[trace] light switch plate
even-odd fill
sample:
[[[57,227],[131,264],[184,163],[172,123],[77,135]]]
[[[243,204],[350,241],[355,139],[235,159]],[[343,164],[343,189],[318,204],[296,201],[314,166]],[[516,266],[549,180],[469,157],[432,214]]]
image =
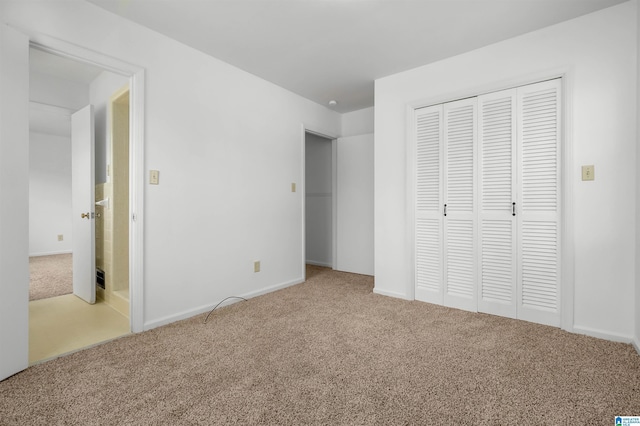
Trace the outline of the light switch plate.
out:
[[[582,180],[585,181],[591,181],[595,179],[594,169],[594,165],[584,165],[586,166],[582,166]]]
[[[149,183],[152,185],[158,185],[159,183],[159,171],[157,170],[150,170],[150,174]]]
[[[294,182],[292,183],[291,184],[291,192],[296,192],[296,183]]]
[[[260,261],[255,261],[254,264],[254,272],[260,272],[260,268],[261,266]]]

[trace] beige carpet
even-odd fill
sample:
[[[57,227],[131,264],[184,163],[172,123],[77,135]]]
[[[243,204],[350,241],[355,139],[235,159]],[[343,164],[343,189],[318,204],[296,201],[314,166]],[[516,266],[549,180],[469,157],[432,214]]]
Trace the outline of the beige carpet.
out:
[[[214,311],[206,325],[203,315],[136,335],[132,335],[31,368],[0,383],[0,417],[2,425],[69,424],[147,424],[151,425],[202,424],[352,425],[497,424],[613,424],[615,415],[640,415],[640,357],[630,345],[595,339],[525,322],[385,297],[372,293],[373,278],[309,267],[308,282]]]
[[[31,257],[29,258],[30,278],[29,301],[49,298],[72,293],[73,289],[72,276],[72,254],[60,254],[56,255]]]

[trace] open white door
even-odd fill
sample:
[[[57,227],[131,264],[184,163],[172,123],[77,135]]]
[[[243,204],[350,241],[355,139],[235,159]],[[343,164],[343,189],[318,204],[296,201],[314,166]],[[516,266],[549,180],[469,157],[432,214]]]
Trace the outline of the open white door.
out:
[[[29,41],[27,36],[6,25],[0,25],[0,201],[0,274],[0,381],[28,367],[28,325],[29,317],[28,310],[29,268],[28,264],[29,248],[28,227],[29,205],[28,199],[29,169],[29,124],[28,119],[29,109]]]
[[[73,237],[72,247],[73,255],[73,293],[87,302],[93,304],[96,296],[95,241],[95,181],[94,124],[93,105],[88,105],[72,115],[72,209],[73,219],[72,223]]]

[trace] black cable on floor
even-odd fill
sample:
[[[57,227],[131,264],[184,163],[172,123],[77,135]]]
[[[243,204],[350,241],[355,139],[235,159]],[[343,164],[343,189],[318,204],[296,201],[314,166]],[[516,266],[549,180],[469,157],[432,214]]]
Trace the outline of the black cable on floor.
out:
[[[204,322],[206,324],[209,317],[217,307],[225,301],[229,299],[241,299],[244,301],[248,301],[245,298],[237,296],[232,296],[228,297],[219,302],[209,313],[205,319]]]

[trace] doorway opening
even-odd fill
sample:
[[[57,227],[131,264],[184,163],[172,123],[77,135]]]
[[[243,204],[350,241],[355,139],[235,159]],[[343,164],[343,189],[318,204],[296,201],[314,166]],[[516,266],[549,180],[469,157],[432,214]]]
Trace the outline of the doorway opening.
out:
[[[130,125],[129,78],[97,66],[52,53],[32,46],[30,50],[30,221],[30,260],[45,260],[61,266],[59,261],[63,258],[68,262],[78,262],[77,250],[89,247],[92,255],[88,256],[98,267],[87,266],[84,270],[91,271],[85,284],[92,288],[107,280],[109,293],[92,290],[96,304],[88,303],[73,294],[78,277],[68,265],[43,271],[30,268],[32,285],[36,275],[44,273],[45,292],[42,298],[29,301],[29,365],[124,335],[131,331],[129,295],[129,269],[130,167],[129,143]],[[95,136],[95,162],[90,167],[95,170],[95,199],[86,199],[87,212],[82,220],[88,219],[98,232],[93,241],[78,241],[81,237],[74,235],[72,223],[81,214],[72,208],[74,163],[89,162],[88,157],[79,158],[72,146],[72,114],[90,104],[94,104]],[[61,294],[47,293],[46,283],[65,280],[67,287]],[[106,259],[111,260],[107,268],[103,263]],[[107,236],[104,230],[108,228],[112,231]]]
[[[305,264],[309,265],[333,268],[335,257],[335,172],[335,145],[333,140],[323,135],[306,131],[304,141],[305,163],[305,258]]]

